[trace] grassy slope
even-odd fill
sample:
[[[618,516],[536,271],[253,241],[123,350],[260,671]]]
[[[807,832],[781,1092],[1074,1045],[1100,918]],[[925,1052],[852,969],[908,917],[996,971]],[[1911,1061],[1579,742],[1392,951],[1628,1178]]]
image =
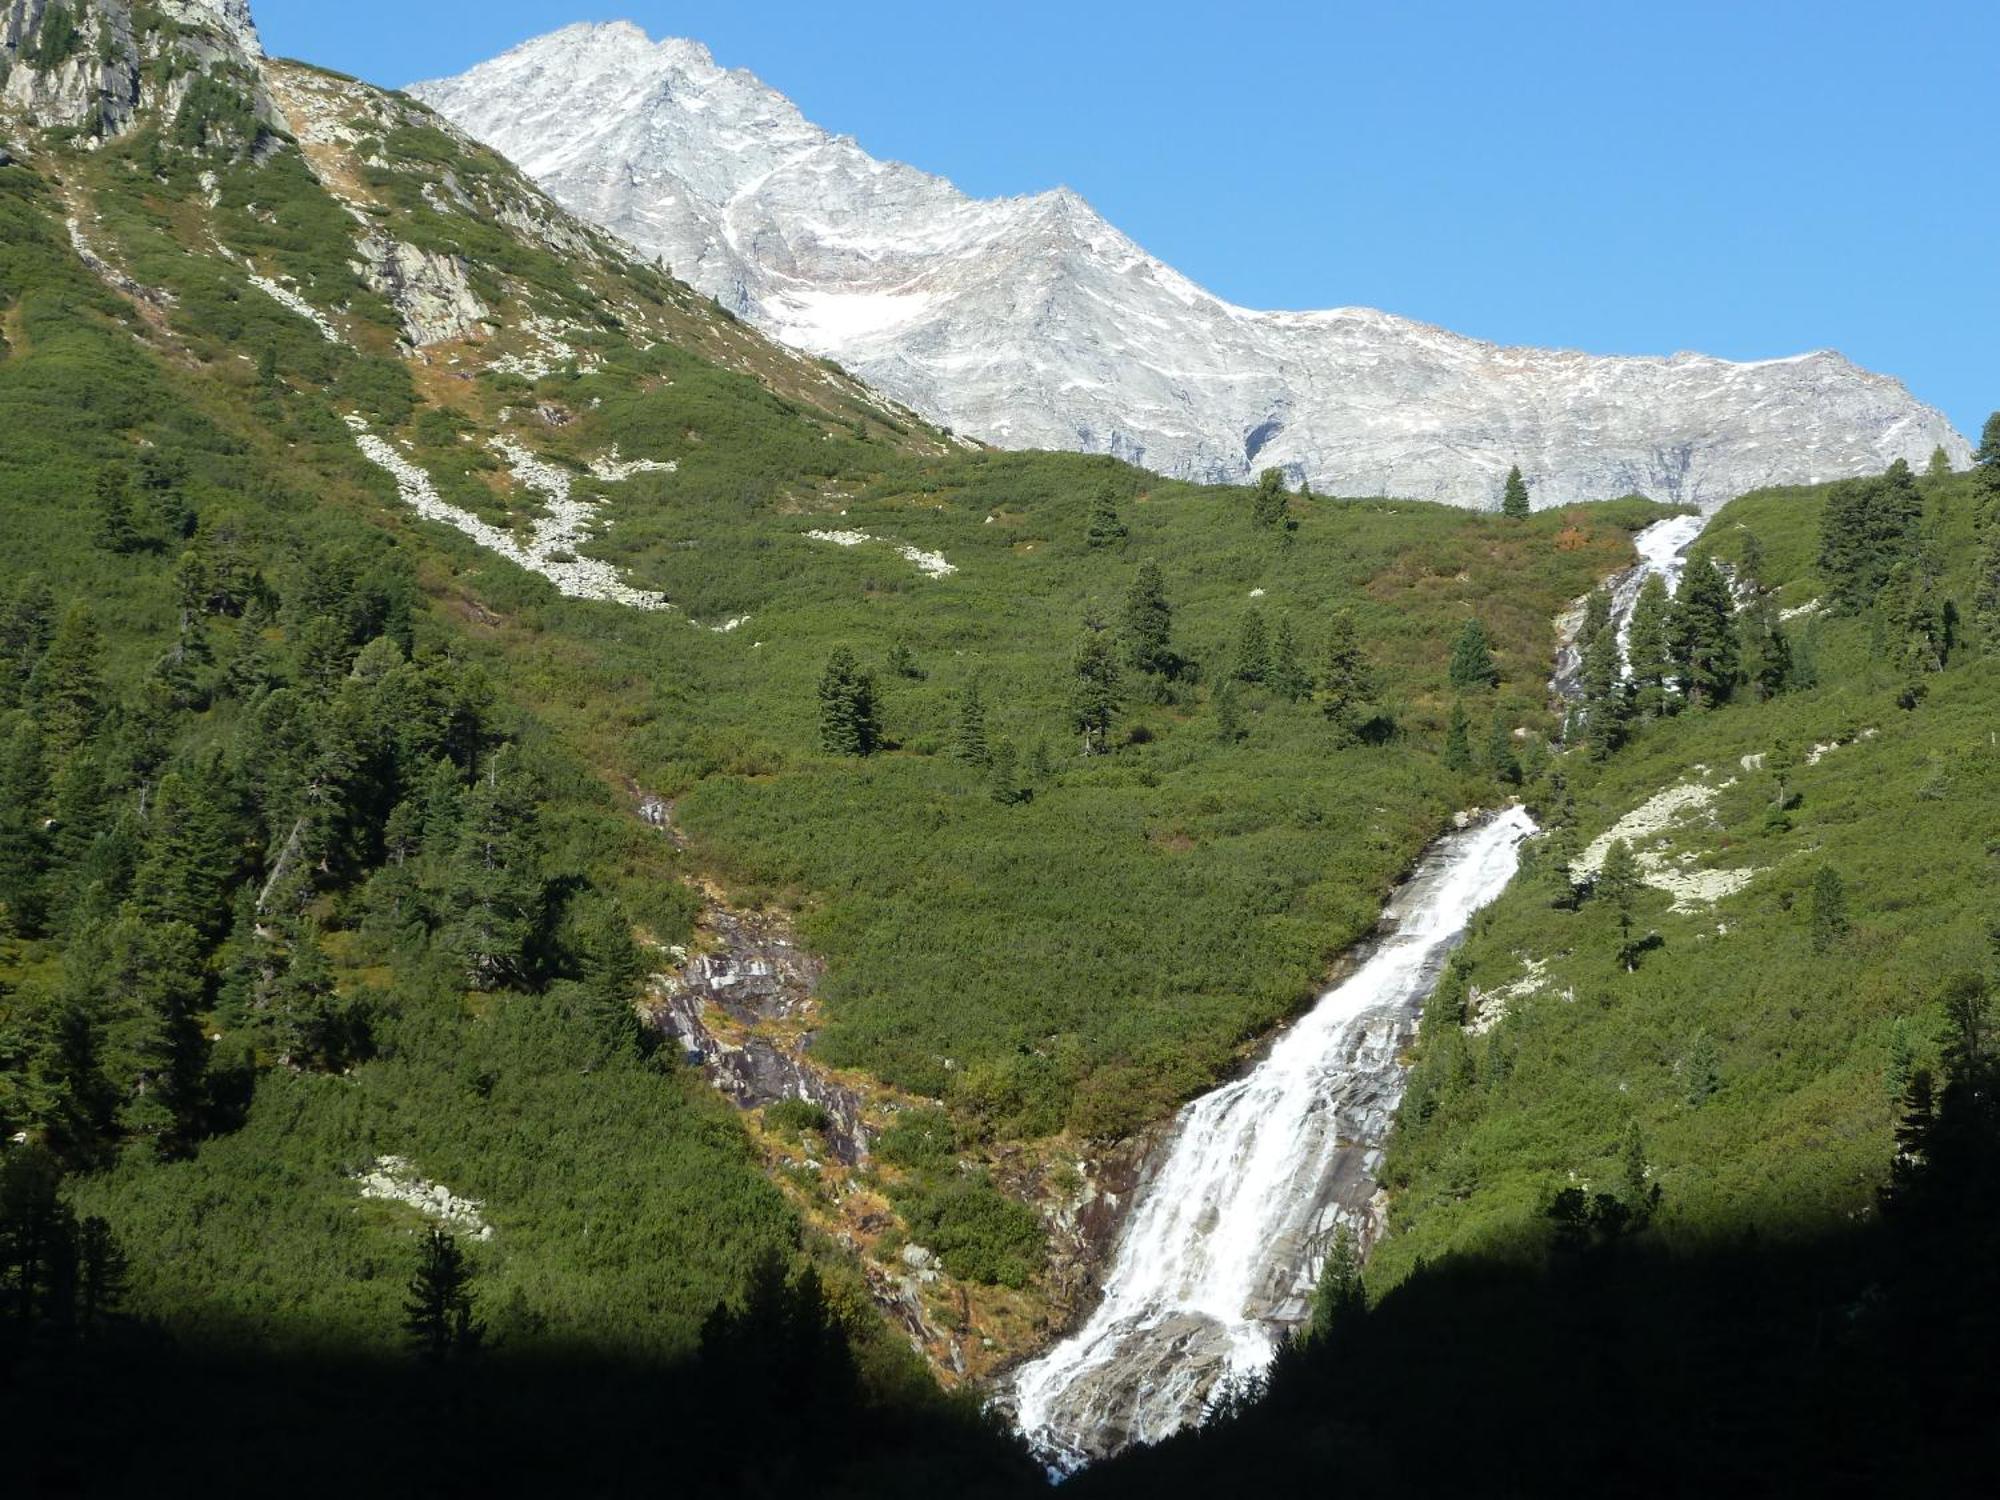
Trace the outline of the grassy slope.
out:
[[[1666,939],[1632,975],[1618,967],[1616,919],[1598,903],[1573,913],[1550,908],[1547,878],[1524,880],[1479,921],[1467,950],[1472,985],[1487,991],[1519,979],[1529,958],[1547,963],[1546,979],[1486,1040],[1467,1043],[1465,1072],[1428,1128],[1408,1122],[1390,1162],[1397,1225],[1372,1274],[1392,1283],[1419,1258],[1453,1251],[1540,1255],[1548,1198],[1571,1181],[1614,1185],[1629,1121],[1640,1126],[1654,1180],[1665,1190],[1660,1230],[1677,1243],[1758,1232],[1807,1235],[1870,1212],[1891,1155],[1895,1084],[1886,1079],[1899,1019],[1921,1065],[1935,1065],[1945,1026],[1936,996],[1950,976],[1989,967],[1995,849],[2000,847],[2000,768],[1992,739],[2000,695],[1992,660],[1966,641],[1914,712],[1896,705],[1896,680],[1874,661],[1870,620],[1802,617],[1791,628],[1819,668],[1818,688],[1655,725],[1599,769],[1570,757],[1584,842],[1697,765],[1711,768],[1719,827],[1680,841],[1712,866],[1765,872],[1715,907],[1675,913],[1664,894],[1647,892],[1639,919]],[[1822,590],[1813,570],[1824,489],[1752,494],[1723,510],[1705,543],[1725,560],[1740,556],[1746,530],[1763,542],[1766,579],[1785,608],[1810,603]],[[1973,479],[1924,482],[1946,567],[1945,593],[1968,607],[1977,497]],[[1776,781],[1741,762],[1783,740],[1796,748],[1841,744],[1795,774],[1789,826],[1766,821]],[[1845,878],[1853,931],[1827,953],[1813,951],[1809,887],[1823,864]],[[1715,1044],[1720,1090],[1695,1105],[1683,1069],[1701,1033]]]
[[[472,255],[501,327],[493,339],[398,357],[394,313],[353,279],[353,219],[288,152],[257,169],[222,165],[213,209],[189,159],[150,160],[146,138],[0,170],[7,214],[0,397],[11,434],[0,467],[14,543],[5,566],[94,601],[123,690],[157,658],[174,627],[169,552],[114,559],[89,547],[86,497],[99,464],[155,446],[177,457],[204,523],[230,525],[283,590],[297,585],[325,546],[354,547],[414,580],[425,636],[486,665],[516,726],[555,774],[553,868],[604,881],[665,942],[689,932],[682,861],[631,823],[612,790],[633,782],[675,793],[706,867],[805,908],[807,933],[832,959],[830,1056],[939,1093],[1000,1134],[1127,1129],[1217,1075],[1240,1043],[1309,995],[1327,956],[1371,924],[1385,888],[1450,811],[1494,789],[1436,766],[1449,636],[1476,611],[1496,636],[1507,720],[1547,728],[1539,691],[1555,608],[1623,559],[1643,506],[1513,525],[1432,506],[1314,502],[1291,542],[1251,526],[1244,494],[1166,484],[1100,460],[960,453],[816,364],[778,351],[585,232],[567,250],[495,227],[528,193],[503,163],[423,127],[391,100],[285,66],[287,88],[330,88],[369,152],[316,147],[314,169],[403,238]],[[338,903],[324,911],[344,985],[394,983],[387,1056],[342,1080],[268,1074],[246,1129],[171,1167],[135,1159],[76,1190],[127,1234],[144,1306],[190,1325],[388,1339],[410,1221],[356,1205],[344,1173],[391,1149],[487,1204],[504,1233],[482,1256],[491,1300],[505,1326],[676,1349],[759,1247],[797,1232],[718,1104],[691,1079],[577,1077],[527,1001],[471,1009],[425,974],[385,974],[344,937]],[[1127,716],[1151,737],[1096,765],[1068,756],[1060,711],[1070,645],[1086,601],[1110,612],[1142,557],[1164,567],[1182,650],[1218,671],[1254,588],[1297,628],[1309,665],[1330,606],[1352,604],[1408,736],[1390,750],[1335,749],[1315,711],[1246,695],[1247,743],[1219,745],[1205,687]],[[559,463],[621,452],[681,466],[604,490],[615,525],[600,548],[685,609],[653,616],[575,600],[405,511],[338,419],[354,409],[404,440],[448,498],[515,526],[537,513],[484,447],[502,429]],[[813,746],[813,679],[836,642],[877,664],[902,639],[930,670],[923,683],[885,679],[894,752],[866,764],[827,761]],[[1000,734],[1053,745],[1057,769],[1029,806],[1003,811],[945,753],[950,694],[978,673]],[[530,317],[559,322],[585,366],[532,381],[483,369],[497,355],[531,356]],[[213,253],[218,239],[332,313],[346,342],[329,343]],[[60,224],[74,212],[99,250],[172,301],[152,306],[112,294],[75,260]],[[799,535],[832,524],[945,551],[958,575],[924,579],[884,545],[842,550]],[[1130,538],[1105,552],[1082,546],[1089,496],[1107,479],[1121,490]],[[59,957],[45,944],[5,951],[11,980],[52,985]],[[230,744],[238,728],[226,707],[185,724],[182,749]],[[496,1070],[507,1086],[477,1105],[465,1082]],[[474,192],[474,212],[445,209],[447,176]],[[725,636],[695,626],[747,612],[751,623]]]

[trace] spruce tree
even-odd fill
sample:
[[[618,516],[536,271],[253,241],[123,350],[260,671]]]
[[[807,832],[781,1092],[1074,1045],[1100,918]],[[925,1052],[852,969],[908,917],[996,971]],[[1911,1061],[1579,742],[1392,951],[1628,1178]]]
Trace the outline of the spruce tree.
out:
[[[1476,617],[1468,620],[1455,640],[1450,659],[1449,676],[1452,687],[1464,691],[1498,686],[1500,674],[1492,656],[1488,638],[1482,623]]]
[[[117,554],[126,554],[138,550],[141,540],[134,517],[129,474],[122,465],[110,464],[100,470],[95,481],[95,544],[101,549]]]
[[[1279,527],[1288,518],[1289,500],[1283,470],[1274,467],[1265,469],[1259,474],[1252,502],[1252,517],[1258,525],[1269,528]]]
[[[1339,735],[1345,737],[1352,734],[1360,708],[1375,692],[1375,675],[1363,652],[1352,613],[1344,608],[1335,611],[1329,623],[1328,639],[1322,659],[1319,698],[1322,710]]]
[[[1613,608],[1613,597],[1607,588],[1598,587],[1587,596],[1584,617],[1577,635],[1577,644],[1581,652],[1587,652],[1598,636],[1610,626]]]
[[[1689,707],[1708,708],[1728,700],[1738,680],[1740,647],[1734,621],[1734,600],[1725,577],[1711,558],[1700,559],[1688,566],[1670,623],[1673,656]]]
[[[1125,599],[1123,620],[1127,660],[1136,670],[1146,675],[1164,678],[1175,676],[1176,660],[1171,645],[1172,611],[1166,596],[1162,573],[1157,563],[1149,559],[1141,563]]]
[[[1845,884],[1838,872],[1830,865],[1822,865],[1816,873],[1811,887],[1809,924],[1812,946],[1815,952],[1823,954],[1831,950],[1848,931],[1849,923]]]
[[[434,1365],[460,1361],[477,1354],[484,1337],[484,1325],[475,1318],[471,1268],[452,1236],[434,1227],[423,1238],[418,1266],[410,1282],[404,1306],[402,1328],[412,1352],[423,1362]]]
[[[24,700],[30,679],[52,641],[56,627],[56,605],[49,588],[37,577],[31,576],[23,580],[0,610],[0,710],[15,707]]]
[[[546,920],[547,896],[536,784],[518,764],[518,752],[497,753],[475,786],[465,795],[446,899],[450,945],[460,958],[469,987],[482,991],[533,980],[537,967],[536,943]]]
[[[1031,793],[1023,787],[1018,772],[1018,756],[1013,741],[1003,738],[994,746],[987,778],[988,798],[1004,807],[1027,801]]]
[[[129,912],[119,918],[110,932],[105,987],[113,1003],[109,1036],[119,1065],[131,1079],[122,1113],[127,1129],[151,1139],[161,1156],[179,1156],[190,1150],[200,1134],[206,1095],[207,1044],[195,1019],[205,993],[206,974],[201,939],[185,922],[150,923]]]
[[[2000,410],[1989,415],[1983,427],[1981,442],[1975,452],[1973,460],[1975,467],[1989,474],[2000,474]]]
[[[348,1060],[348,1048],[333,973],[324,955],[317,923],[306,919],[298,924],[283,971],[273,986],[272,1001],[274,1043],[281,1063],[299,1070],[338,1070]]]
[[[1718,1092],[1721,1085],[1721,1070],[1719,1053],[1713,1040],[1703,1029],[1695,1034],[1680,1063],[1680,1070],[1684,1101],[1689,1108],[1700,1108]]]
[[[1361,1267],[1353,1236],[1345,1224],[1336,1226],[1334,1237],[1315,1289],[1309,1331],[1314,1340],[1337,1338],[1367,1312],[1367,1297],[1361,1274]]]
[[[50,810],[51,789],[46,771],[42,736],[32,717],[22,716],[0,747],[0,923],[19,937],[40,937],[47,915],[46,878],[52,850],[46,819]]]
[[[1311,677],[1302,664],[1297,641],[1288,615],[1280,615],[1271,645],[1266,683],[1274,694],[1288,702],[1299,702],[1310,694],[1314,686]]]
[[[1927,476],[1933,478],[1949,477],[1954,471],[1949,454],[1942,445],[1937,445],[1934,449],[1927,466]]]
[[[1519,785],[1523,779],[1521,764],[1514,751],[1512,734],[1503,715],[1496,711],[1491,724],[1487,746],[1488,766],[1495,778],[1509,785]]]
[[[1127,536],[1127,530],[1117,511],[1117,495],[1114,486],[1107,482],[1098,489],[1094,498],[1091,515],[1086,534],[1086,544],[1094,549],[1115,545]]]
[[[1472,757],[1469,739],[1469,724],[1463,704],[1455,701],[1453,705],[1441,757],[1445,769],[1462,773],[1471,769]]]
[[[1215,728],[1217,739],[1227,745],[1241,742],[1247,736],[1233,679],[1224,679],[1217,686],[1213,695],[1213,705],[1216,717]]]
[[[105,1218],[93,1215],[83,1219],[78,1227],[77,1325],[86,1337],[91,1336],[122,1304],[128,1285],[128,1259]]]
[[[1636,904],[1641,882],[1637,861],[1625,840],[1614,840],[1606,852],[1594,884],[1594,896],[1610,905],[1618,917],[1621,938],[1620,957],[1628,971],[1636,967],[1631,936]]]
[[[880,748],[877,693],[873,677],[861,670],[852,651],[842,646],[832,653],[818,685],[821,748],[833,755],[867,757]]]
[[[1100,619],[1088,614],[1083,635],[1072,658],[1069,716],[1072,729],[1080,736],[1084,756],[1108,753],[1120,706],[1120,671],[1109,635]]]
[[[1529,492],[1518,465],[1510,469],[1504,485],[1501,506],[1502,514],[1510,519],[1525,520],[1532,514]]]
[[[1661,718],[1672,709],[1673,664],[1670,640],[1671,599],[1662,574],[1650,574],[1641,588],[1630,618],[1627,647],[1634,712],[1646,720]]]
[[[1244,613],[1238,636],[1231,675],[1235,680],[1252,684],[1263,684],[1268,681],[1270,670],[1270,641],[1262,611],[1253,606]]]
[[[1769,597],[1760,597],[1742,616],[1744,676],[1760,702],[1786,692],[1792,685],[1793,657],[1789,638]]]
[[[51,765],[59,767],[95,734],[105,707],[101,667],[101,642],[89,608],[78,602],[67,611],[28,683],[28,696],[36,711]]]
[[[967,682],[959,696],[953,752],[960,761],[983,771],[990,765],[990,752],[987,735],[987,721],[980,682],[975,678]]]

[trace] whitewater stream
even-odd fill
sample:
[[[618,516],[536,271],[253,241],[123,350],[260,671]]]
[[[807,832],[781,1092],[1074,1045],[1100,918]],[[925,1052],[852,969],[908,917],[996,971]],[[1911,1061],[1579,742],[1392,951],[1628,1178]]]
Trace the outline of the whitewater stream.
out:
[[[1654,523],[1632,536],[1639,562],[1606,582],[1611,596],[1611,620],[1616,631],[1625,672],[1629,676],[1629,637],[1633,611],[1644,584],[1651,576],[1662,576],[1669,595],[1677,592],[1691,548],[1707,524],[1707,516],[1681,515]],[[1558,648],[1556,669],[1551,686],[1560,698],[1573,703],[1581,698],[1582,653],[1577,637],[1584,620],[1582,601],[1564,620]]]
[[[1017,1425],[1055,1470],[1065,1471],[1197,1421],[1213,1391],[1265,1369],[1282,1338],[1306,1319],[1316,1280],[1337,1224],[1359,1234],[1370,1224],[1380,1155],[1405,1079],[1399,1056],[1448,956],[1476,911],[1498,897],[1518,867],[1520,843],[1536,829],[1528,813],[1516,807],[1435,843],[1386,908],[1380,931],[1351,972],[1275,1042],[1250,1072],[1187,1105],[1176,1119],[1157,1170],[1145,1180],[1122,1229],[1095,1313],[1074,1334],[1016,1373],[1010,1390]]]

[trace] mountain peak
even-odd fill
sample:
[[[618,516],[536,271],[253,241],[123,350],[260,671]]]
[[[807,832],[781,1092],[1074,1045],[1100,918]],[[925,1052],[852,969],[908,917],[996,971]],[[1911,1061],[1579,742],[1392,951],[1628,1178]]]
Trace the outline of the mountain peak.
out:
[[[522,166],[565,205],[664,258],[675,272],[782,339],[838,361],[937,422],[1002,445],[1104,451],[1182,478],[1232,483],[1274,464],[1325,493],[1398,495],[1482,507],[1497,503],[1497,477],[1520,464],[1541,506],[1634,493],[1712,508],[1748,489],[1877,472],[1898,456],[1921,462],[1938,445],[1962,463],[1970,449],[1944,418],[1892,381],[1821,353],[1737,364],[1709,357],[1620,357],[1493,345],[1370,308],[1276,313],[1231,306],[1144,251],[1067,186],[1005,200],[972,200],[943,178],[871,157],[849,138],[830,134],[746,70],[723,70],[697,42],[651,42],[634,26],[596,28],[621,61],[602,71],[553,34],[459,77],[411,90]]]

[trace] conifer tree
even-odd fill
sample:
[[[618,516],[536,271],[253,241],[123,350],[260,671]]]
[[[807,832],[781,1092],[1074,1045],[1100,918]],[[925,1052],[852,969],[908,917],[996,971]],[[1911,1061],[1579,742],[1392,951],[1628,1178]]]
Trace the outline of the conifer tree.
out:
[[[1500,677],[1483,624],[1476,617],[1468,620],[1455,640],[1450,660],[1449,677],[1453,687],[1462,691],[1498,686]]]
[[[307,920],[299,922],[284,968],[274,984],[272,998],[274,1040],[280,1061],[292,1068],[336,1070],[347,1062],[348,1050],[333,974],[321,945],[318,923]]]
[[[1233,679],[1224,679],[1217,686],[1213,695],[1213,702],[1216,718],[1215,732],[1218,740],[1226,744],[1240,743],[1247,736]]]
[[[1309,1328],[1313,1340],[1337,1338],[1367,1312],[1367,1298],[1353,1236],[1345,1224],[1336,1226],[1334,1237],[1316,1287]]]
[[[1942,445],[1937,445],[1934,449],[1927,466],[1927,476],[1935,479],[1949,476],[1954,472],[1949,454]]]
[[[1163,576],[1157,563],[1149,559],[1141,563],[1125,599],[1124,612],[1124,633],[1128,663],[1141,673],[1162,678],[1174,677],[1177,664],[1171,645],[1172,611],[1166,596]]]
[[[134,517],[129,474],[122,465],[110,464],[100,469],[95,482],[95,543],[101,549],[117,554],[126,554],[138,550],[141,540]]]
[[[13,708],[23,701],[30,679],[52,641],[56,626],[56,609],[53,595],[40,577],[31,576],[23,580],[0,610],[0,709]]]
[[[1734,602],[1727,580],[1711,558],[1703,558],[1692,563],[1686,572],[1669,625],[1675,665],[1690,708],[1709,708],[1730,698],[1738,678],[1740,647],[1734,621]]]
[[[1463,704],[1455,701],[1452,708],[1441,758],[1444,768],[1461,773],[1471,769],[1472,763],[1468,721]]]
[[[122,1305],[128,1284],[128,1259],[106,1220],[93,1214],[83,1219],[78,1227],[77,1325],[87,1338]]]
[[[1031,794],[1022,784],[1018,772],[1018,756],[1013,741],[1003,738],[994,746],[987,779],[988,794],[991,800],[1003,806],[1011,806],[1028,800]]]
[[[873,677],[861,670],[851,650],[841,646],[832,653],[818,685],[821,748],[833,755],[867,757],[880,748],[877,694]]]
[[[402,1326],[412,1352],[423,1362],[434,1365],[465,1360],[478,1352],[484,1337],[484,1325],[474,1316],[475,1300],[471,1267],[451,1235],[432,1227],[422,1241],[419,1264],[408,1286]]]
[[[1252,516],[1257,525],[1269,528],[1279,527],[1286,519],[1289,507],[1289,498],[1282,469],[1271,467],[1260,472],[1252,502]]]
[[[887,668],[894,677],[910,681],[925,681],[928,674],[918,662],[911,648],[904,641],[896,641],[891,647],[887,657]]]
[[[987,722],[981,687],[977,677],[968,681],[960,692],[954,742],[954,752],[959,761],[984,771],[990,764],[990,753],[987,735]]]
[[[1599,587],[1587,595],[1584,617],[1577,636],[1577,644],[1581,652],[1586,652],[1600,634],[1610,626],[1613,607],[1612,595],[1607,588]]]
[[[1512,734],[1503,715],[1496,710],[1490,729],[1487,746],[1487,758],[1489,767],[1495,778],[1509,785],[1519,785],[1523,779],[1521,765],[1514,751]]]
[[[1636,903],[1641,883],[1637,861],[1626,841],[1620,838],[1611,844],[1605,855],[1594,884],[1594,895],[1609,904],[1618,917],[1621,937],[1621,958],[1628,970],[1636,968],[1631,935]]]
[[[1518,465],[1511,468],[1505,482],[1501,506],[1502,514],[1510,519],[1525,520],[1532,514],[1529,492]]]
[[[1272,693],[1288,702],[1298,702],[1312,693],[1313,681],[1302,664],[1297,641],[1288,615],[1280,615],[1271,644],[1267,682]]]
[[[0,923],[19,937],[40,937],[47,914],[46,877],[52,845],[45,824],[51,791],[46,773],[42,737],[32,717],[22,716],[0,747]]]
[[[1672,603],[1662,574],[1650,574],[1641,588],[1631,616],[1627,642],[1634,711],[1647,720],[1663,717],[1672,708],[1671,688],[1673,673],[1669,628]]]
[[[1823,954],[1831,950],[1847,932],[1849,924],[1845,882],[1831,865],[1822,865],[1815,875],[1810,896],[1810,932],[1814,951]]]
[[[612,1055],[637,1053],[642,1048],[644,1036],[636,1005],[646,976],[646,960],[633,936],[631,918],[614,898],[604,897],[588,901],[576,923],[575,952],[580,981],[577,1009],[581,1021]]]
[[[1744,612],[1742,629],[1745,678],[1760,701],[1777,696],[1792,687],[1793,659],[1789,637],[1770,598],[1763,595]]]
[[[1360,708],[1376,691],[1375,674],[1363,652],[1353,617],[1349,610],[1343,608],[1335,611],[1329,623],[1328,641],[1322,658],[1319,699],[1323,712],[1341,737],[1351,736]]]
[[[78,602],[67,611],[28,683],[28,695],[36,710],[51,765],[59,767],[95,734],[104,709],[100,638],[89,608]]]
[[[118,1057],[132,1080],[122,1114],[128,1130],[151,1138],[162,1156],[177,1156],[189,1150],[200,1135],[206,1092],[207,1045],[194,1018],[204,994],[205,974],[200,936],[185,922],[150,923],[129,912],[116,921],[109,938],[107,988],[115,1003],[111,1033]]]
[[[1072,729],[1080,736],[1084,756],[1106,753],[1111,749],[1111,737],[1120,709],[1120,672],[1109,634],[1095,614],[1086,616],[1084,634],[1074,654],[1071,668],[1070,721]]]
[[[1086,534],[1086,544],[1094,549],[1114,545],[1127,536],[1127,530],[1118,513],[1116,489],[1108,481],[1098,489],[1094,498],[1091,516]]]
[[[1822,515],[1819,569],[1828,584],[1829,603],[1838,613],[1861,613],[1872,605],[1898,563],[1913,558],[1920,541],[1923,501],[1907,462],[1899,459],[1878,479],[1845,482],[1830,489]]]
[[[1983,427],[1981,442],[1974,453],[1974,466],[1989,475],[2000,474],[2000,410],[1990,414]]]
[[[1718,1092],[1721,1084],[1720,1055],[1713,1040],[1705,1030],[1697,1031],[1681,1061],[1680,1068],[1684,1102],[1691,1108],[1700,1108]]]
[[[1245,611],[1239,631],[1231,674],[1237,681],[1262,685],[1268,681],[1270,670],[1270,641],[1262,611],[1253,606]]]
[[[450,924],[449,939],[462,964],[469,986],[480,991],[533,980],[536,967],[535,944],[547,916],[537,789],[531,777],[519,767],[517,753],[503,752],[494,757],[483,776],[465,796],[446,903]]]

